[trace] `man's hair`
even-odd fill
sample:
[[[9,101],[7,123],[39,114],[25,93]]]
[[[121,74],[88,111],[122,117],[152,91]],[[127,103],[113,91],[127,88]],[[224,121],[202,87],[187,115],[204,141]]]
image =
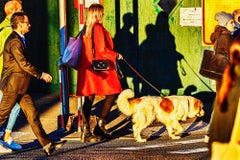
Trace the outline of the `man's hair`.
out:
[[[7,16],[13,14],[17,9],[18,11],[18,8],[22,7],[22,3],[21,5],[20,1],[12,0],[10,1],[9,1],[5,4],[4,9],[4,11]]]
[[[24,12],[16,12],[12,15],[11,20],[11,25],[13,29],[16,29],[19,22],[23,22],[24,21],[24,17],[27,16]]]

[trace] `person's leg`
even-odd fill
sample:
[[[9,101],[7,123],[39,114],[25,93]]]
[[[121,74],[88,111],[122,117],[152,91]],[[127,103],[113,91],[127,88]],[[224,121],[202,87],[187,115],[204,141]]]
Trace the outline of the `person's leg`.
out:
[[[5,132],[3,139],[6,140],[11,136],[11,133],[14,126],[16,122],[18,115],[19,117],[20,107],[18,103],[16,103],[14,107],[12,109],[9,117],[8,120]]]
[[[207,133],[204,138],[204,142],[207,143],[209,142],[210,129],[212,121],[212,119],[214,114],[213,110],[211,114],[211,115],[207,129]]]
[[[16,122],[16,120],[18,116],[20,111],[20,107],[18,103],[16,103],[14,107],[12,109],[9,117],[7,122],[7,126],[5,130],[2,138],[5,143],[4,144],[5,146],[14,150],[21,150],[22,148],[22,146],[15,142],[13,140],[12,135],[11,137],[12,130]]]
[[[25,94],[21,96],[19,102],[20,106],[24,113],[32,129],[34,134],[37,138],[44,150],[47,155],[51,155],[54,151],[59,149],[65,144],[66,140],[61,141],[57,142],[53,142],[51,141],[43,128],[39,118],[39,114],[31,97],[29,94]]]
[[[9,117],[7,122],[7,126],[5,130],[2,138],[4,142],[4,145],[9,148],[16,150],[18,150],[22,149],[22,146],[13,141],[13,138],[11,136],[12,130],[16,122],[16,120],[18,116],[20,111],[20,107],[18,103],[16,103],[14,107],[12,109]],[[2,99],[3,94],[1,91],[0,94],[0,102]]]
[[[32,129],[39,142],[43,147],[51,142],[42,126],[42,125],[39,118],[39,114],[30,95],[29,94],[26,94],[22,95],[19,102],[20,106],[26,117],[26,118]]]
[[[0,105],[0,126],[2,126],[5,121],[6,123],[6,121],[8,118],[12,109],[15,104],[17,100],[17,95],[14,93],[6,93],[3,95],[1,94],[2,97]]]
[[[82,128],[83,132],[81,133],[83,133],[81,137],[81,141],[84,142],[96,142],[101,140],[101,137],[95,136],[93,132],[94,131],[90,131],[90,124],[89,124],[91,112],[93,101],[94,103],[95,95],[90,95],[92,96],[86,96],[84,102],[82,109],[82,116],[83,124]]]
[[[83,124],[89,125],[89,121],[91,113],[92,106],[95,96],[96,95],[92,95],[90,96],[86,96],[84,100],[84,103],[82,109],[82,116]]]
[[[107,117],[110,111],[112,106],[113,106],[115,99],[116,101],[116,96],[115,94],[113,95],[107,95],[103,103],[103,107],[101,108],[101,112],[100,119],[106,120]]]
[[[103,136],[106,138],[112,138],[111,134],[109,134],[105,127],[106,123],[106,119],[108,115],[110,112],[112,105],[113,107],[114,101],[115,101],[117,96],[116,95],[116,94],[112,95],[107,95],[103,103],[103,107],[101,109],[101,114],[98,120],[98,125],[101,131],[102,133],[103,131]]]
[[[8,118],[10,114],[11,110],[16,102],[18,97],[18,95],[14,93],[4,93],[2,96],[1,94],[2,98],[0,105],[0,126],[1,126],[5,123]],[[4,144],[1,144],[0,149],[0,153],[6,153],[11,152],[11,149],[5,148]]]
[[[18,103],[16,103],[14,107],[13,107],[9,116],[6,128],[6,129],[5,133],[7,130],[7,132],[11,132],[16,122],[16,120],[18,116],[20,111],[20,107]],[[1,90],[0,93],[0,102],[1,102],[3,94]]]

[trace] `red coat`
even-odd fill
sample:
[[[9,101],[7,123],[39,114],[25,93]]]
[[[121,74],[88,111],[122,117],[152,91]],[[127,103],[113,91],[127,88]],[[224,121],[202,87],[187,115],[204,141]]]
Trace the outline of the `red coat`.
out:
[[[111,36],[105,28],[100,24],[96,24],[94,28],[94,37],[95,59],[108,59],[110,63],[109,70],[107,71],[93,71],[91,65],[92,59],[92,46],[91,31],[83,36],[83,46],[82,51],[80,57],[78,70],[77,83],[77,87],[76,96],[86,96],[94,94],[99,95],[109,95],[119,93],[122,91],[121,85],[116,72],[115,68],[117,53],[113,49],[113,42]]]

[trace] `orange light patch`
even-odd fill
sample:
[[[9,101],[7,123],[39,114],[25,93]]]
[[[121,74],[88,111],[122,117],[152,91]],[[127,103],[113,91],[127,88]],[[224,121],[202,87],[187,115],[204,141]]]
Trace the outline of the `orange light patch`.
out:
[[[167,98],[162,98],[162,100],[159,105],[161,108],[163,110],[168,113],[170,113],[174,110],[174,106],[171,100]]]
[[[194,106],[195,110],[199,109],[200,103],[201,102],[197,99],[194,99]]]
[[[134,99],[129,99],[129,101],[130,105],[134,105],[138,104],[143,100],[141,98],[138,98]]]

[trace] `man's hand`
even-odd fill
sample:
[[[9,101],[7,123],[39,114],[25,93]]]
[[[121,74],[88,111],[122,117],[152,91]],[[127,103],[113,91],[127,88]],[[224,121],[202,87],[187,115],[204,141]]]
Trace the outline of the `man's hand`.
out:
[[[41,79],[43,79],[46,83],[50,83],[52,80],[52,76],[50,74],[43,72]]]

